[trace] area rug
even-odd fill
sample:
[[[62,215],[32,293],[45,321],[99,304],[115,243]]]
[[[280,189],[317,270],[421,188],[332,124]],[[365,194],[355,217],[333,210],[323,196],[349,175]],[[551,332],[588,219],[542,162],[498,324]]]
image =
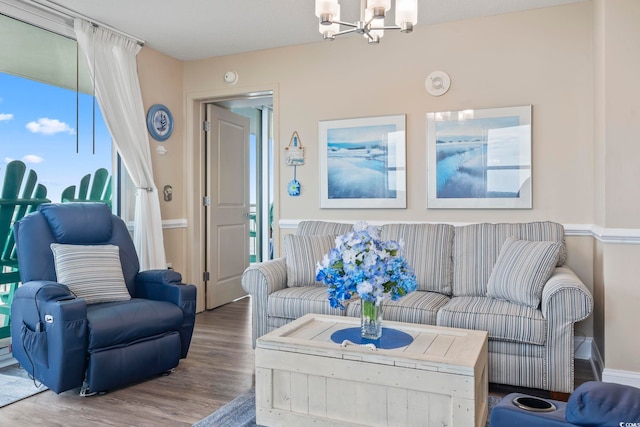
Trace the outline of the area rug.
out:
[[[194,427],[261,427],[256,424],[255,403],[255,390],[252,389],[239,396],[229,403],[192,426]],[[489,426],[489,416],[494,406],[501,400],[501,396],[488,395],[488,404],[489,408],[487,422],[487,427]]]
[[[0,407],[2,407],[49,389],[42,384],[36,383],[30,379],[28,373],[18,365],[13,365],[0,369]]]

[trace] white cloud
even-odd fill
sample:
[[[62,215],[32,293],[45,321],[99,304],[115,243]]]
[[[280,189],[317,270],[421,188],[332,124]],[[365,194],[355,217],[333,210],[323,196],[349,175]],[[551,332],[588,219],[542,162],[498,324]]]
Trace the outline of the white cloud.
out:
[[[16,159],[14,159],[9,157],[5,157],[4,162],[7,164],[14,160]]]
[[[26,126],[27,129],[34,133],[38,133],[46,135],[52,135],[63,132],[65,133],[74,134],[74,130],[67,124],[56,119],[41,118],[34,122],[29,122]]]
[[[8,121],[13,119],[13,114],[4,113],[0,113],[0,122],[4,121]]]
[[[38,164],[45,160],[41,157],[33,154],[28,154],[30,155],[25,155],[22,159],[23,162],[29,164],[27,163]]]

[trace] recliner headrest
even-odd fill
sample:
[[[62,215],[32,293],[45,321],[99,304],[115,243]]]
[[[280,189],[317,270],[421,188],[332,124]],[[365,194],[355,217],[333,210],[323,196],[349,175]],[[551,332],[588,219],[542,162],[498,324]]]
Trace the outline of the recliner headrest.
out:
[[[54,237],[58,243],[67,244],[95,244],[106,243],[111,239],[112,233],[112,214],[109,207],[103,203],[86,203],[52,203],[40,205],[38,210],[41,212],[48,222]]]

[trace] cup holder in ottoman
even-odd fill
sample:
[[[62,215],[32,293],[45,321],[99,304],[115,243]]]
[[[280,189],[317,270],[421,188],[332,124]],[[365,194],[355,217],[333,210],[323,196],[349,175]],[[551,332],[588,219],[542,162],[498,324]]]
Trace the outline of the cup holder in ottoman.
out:
[[[514,405],[523,410],[533,412],[548,412],[555,411],[557,408],[553,403],[547,400],[541,398],[530,396],[517,396],[512,401]]]
[[[532,426],[567,427],[576,425],[567,422],[565,416],[567,403],[554,400],[537,398],[533,396],[520,393],[511,393],[498,402],[491,411],[490,418],[490,427],[497,427]]]

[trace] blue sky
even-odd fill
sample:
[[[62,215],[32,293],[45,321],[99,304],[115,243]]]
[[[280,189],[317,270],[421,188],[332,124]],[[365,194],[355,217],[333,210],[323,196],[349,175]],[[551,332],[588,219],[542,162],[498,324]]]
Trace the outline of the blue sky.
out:
[[[38,174],[38,182],[46,186],[48,190],[47,198],[59,203],[62,190],[70,185],[77,185],[83,176],[101,167],[111,171],[111,139],[96,102],[96,123],[95,130],[96,152],[92,153],[93,137],[92,114],[92,96],[80,94],[80,105],[79,124],[76,123],[76,91],[61,88],[6,74],[0,72],[0,182],[4,182],[5,165],[12,160],[21,160]],[[79,137],[79,152],[76,154],[76,133]]]

